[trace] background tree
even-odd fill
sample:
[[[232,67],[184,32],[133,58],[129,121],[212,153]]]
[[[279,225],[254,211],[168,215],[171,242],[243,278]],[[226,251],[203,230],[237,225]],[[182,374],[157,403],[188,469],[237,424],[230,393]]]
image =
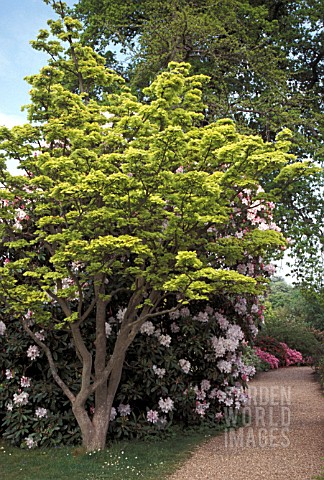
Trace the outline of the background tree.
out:
[[[240,135],[230,119],[203,126],[202,85],[208,80],[205,76],[189,74],[189,64],[173,64],[143,91],[143,103],[136,98],[118,75],[105,68],[103,59],[78,41],[79,23],[66,15],[64,4],[55,2],[54,7],[60,18],[49,22],[51,35],[43,29],[33,46],[51,53],[50,63],[30,79],[32,104],[28,106],[29,124],[0,131],[2,186],[1,218],[2,258],[0,291],[3,314],[20,322],[35,344],[29,354],[35,359],[41,348],[46,356],[54,379],[70,401],[87,451],[104,447],[112,406],[120,380],[126,353],[143,324],[177,309],[186,302],[208,300],[213,295],[256,294],[263,290],[264,278],[261,271],[255,278],[238,272],[238,265],[252,259],[268,258],[287,244],[273,221],[274,195],[261,188],[268,174],[277,175],[276,192],[279,199],[281,180],[296,173],[289,150],[289,132],[283,131],[274,143],[265,143],[260,137]],[[60,329],[69,334],[80,368],[80,387],[76,391],[58,370],[54,351],[38,334],[39,325],[44,329]],[[106,333],[107,317],[121,291],[125,294],[121,309],[116,340],[108,349]],[[25,175],[13,177],[4,169],[7,158],[18,158]],[[87,411],[87,400],[94,395],[94,413]],[[307,173],[304,165],[297,175]]]
[[[301,288],[294,287],[288,284],[280,277],[274,277],[271,282],[269,295],[267,299],[265,314],[265,322],[256,339],[256,344],[264,348],[268,345],[277,343],[278,350],[281,349],[280,342],[286,343],[289,347],[300,351],[303,355],[304,361],[319,367],[323,357],[324,311],[323,306],[313,294],[309,295]]]
[[[314,295],[310,295],[303,288],[295,287],[289,284],[283,279],[279,277],[274,277],[271,282],[270,286],[270,290],[268,298],[271,308],[271,312],[269,312],[269,317],[273,315],[277,317],[290,317],[296,321],[300,321],[306,323],[310,327],[324,331],[324,308],[319,299]]]
[[[136,92],[151,82],[157,72],[163,71],[171,60],[191,62],[193,72],[210,75],[210,82],[205,90],[206,118],[211,120],[227,117],[235,119],[240,132],[258,133],[266,140],[271,140],[282,127],[289,127],[294,133],[293,149],[300,159],[309,157],[315,162],[322,162],[323,156],[323,42],[323,3],[315,0],[300,0],[268,1],[258,0],[194,1],[174,0],[166,1],[156,0],[126,1],[121,5],[119,1],[103,0],[79,0],[74,10],[85,26],[83,40],[85,44],[90,44],[106,56],[107,64],[118,68]],[[295,272],[298,279],[317,291],[322,290],[323,248],[323,185],[321,172],[314,172],[314,176],[298,182],[287,179],[286,193],[277,211],[277,221],[287,236],[292,238],[291,252],[295,258]],[[112,45],[118,45],[126,56],[128,62],[112,55]]]

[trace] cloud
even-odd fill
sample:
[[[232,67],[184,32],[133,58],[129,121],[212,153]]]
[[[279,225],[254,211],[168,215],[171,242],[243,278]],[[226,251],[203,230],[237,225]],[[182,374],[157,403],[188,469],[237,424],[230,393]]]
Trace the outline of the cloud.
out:
[[[20,125],[26,123],[26,119],[23,114],[19,115],[15,115],[7,114],[0,112],[0,127],[3,126],[7,126],[5,127],[12,128],[13,126]],[[7,167],[9,172],[13,175],[21,175],[22,171],[17,168],[19,164],[18,160],[11,159],[7,161]]]
[[[12,127],[17,125],[21,125],[27,122],[25,117],[23,114],[19,115],[15,115],[7,114],[0,112],[0,126],[5,126],[9,128],[13,128]]]

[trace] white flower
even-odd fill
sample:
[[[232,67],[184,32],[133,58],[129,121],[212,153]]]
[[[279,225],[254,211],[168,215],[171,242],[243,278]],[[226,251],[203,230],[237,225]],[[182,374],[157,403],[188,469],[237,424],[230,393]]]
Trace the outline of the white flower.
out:
[[[269,229],[280,232],[281,230],[282,229],[273,222],[271,223],[270,224]]]
[[[179,314],[180,312],[180,316],[186,318],[184,317],[189,317],[190,315],[190,311],[188,307],[184,307],[180,310]]]
[[[224,360],[220,360],[219,362],[218,360],[217,366],[221,372],[230,373],[231,373],[232,368],[232,364],[229,362]]]
[[[30,346],[27,351],[27,358],[28,356],[31,360],[35,360],[40,354],[39,348],[35,345],[31,346]]]
[[[37,337],[40,341],[44,341],[45,339],[44,330],[39,331],[41,332],[37,332],[35,333],[36,339]]]
[[[180,317],[180,313],[179,310],[175,310],[175,311],[169,313],[169,316],[171,320],[175,320],[179,318]]]
[[[117,411],[115,407],[112,407],[111,410],[110,417],[110,421],[114,421],[117,415]]]
[[[274,275],[272,274],[276,273],[276,269],[275,265],[269,264],[267,265],[265,265],[263,269],[266,272],[270,275]]]
[[[217,390],[215,387],[213,390],[212,389],[208,395],[208,397],[212,399],[216,397],[217,395]]]
[[[206,391],[210,389],[211,385],[209,380],[202,380],[201,385],[201,389],[202,391]]]
[[[247,267],[243,264],[239,264],[237,267],[237,269],[238,273],[245,275],[244,274],[246,273],[247,269]]]
[[[246,313],[247,309],[246,300],[245,298],[240,298],[236,303],[234,306],[234,310],[238,313],[242,315]]]
[[[258,225],[258,229],[261,230],[263,230],[264,231],[269,229],[269,226],[265,223],[261,223]]]
[[[184,373],[188,374],[190,370],[191,366],[191,364],[188,360],[182,359],[180,359],[179,362],[179,364]]]
[[[22,376],[20,380],[20,385],[23,387],[30,387],[30,379],[28,377]]]
[[[211,338],[211,342],[215,352],[215,356],[218,357],[222,357],[226,352],[225,339],[222,337],[216,338],[218,337],[214,336]]]
[[[105,334],[107,338],[111,335],[112,329],[111,325],[107,322],[105,324]]]
[[[169,347],[171,343],[171,339],[172,340],[170,335],[159,335],[158,339],[160,344],[163,346]]]
[[[130,405],[128,404],[120,404],[118,408],[118,410],[121,416],[126,416],[130,414],[131,410]]]
[[[250,325],[249,328],[251,332],[254,337],[258,334],[258,328],[254,325]],[[261,316],[261,320],[263,321],[264,317],[262,318]]]
[[[155,328],[152,322],[151,321],[147,321],[141,326],[140,331],[143,335],[144,333],[150,336],[154,333],[155,329]]]
[[[33,440],[34,439],[30,436],[28,437],[26,437],[25,440],[27,447],[31,449],[32,448],[37,446],[37,442]]]
[[[231,325],[228,329],[227,334],[226,334],[228,339],[235,340],[241,340],[244,338],[244,334],[242,330],[239,325]]]
[[[225,402],[224,402],[226,406],[230,406],[233,405],[233,399],[229,397],[227,398],[226,398]]]
[[[6,326],[3,321],[0,321],[0,335],[2,336],[4,335],[6,330]]]
[[[173,322],[170,327],[171,328],[171,332],[174,333],[178,333],[180,331],[180,327],[174,322]]]
[[[5,375],[8,380],[13,378],[13,373],[11,369],[6,369],[5,374]]]
[[[199,312],[199,314],[193,317],[193,320],[196,320],[202,323],[207,323],[209,319],[208,314],[207,312]]]
[[[159,378],[163,378],[166,372],[167,371],[163,368],[159,368],[155,365],[153,365],[153,367],[152,367],[154,372],[157,376]]]
[[[219,389],[216,393],[216,397],[218,398],[219,402],[224,402],[227,397],[226,393],[220,390]]]
[[[205,403],[197,402],[195,411],[197,411],[195,412],[201,416],[204,416],[206,412],[210,405],[209,403]]]
[[[101,113],[105,118],[109,119],[115,116],[115,115],[109,112],[105,111],[106,112],[101,112]],[[108,122],[103,125],[102,124],[102,128],[109,128],[113,127],[113,122]]]
[[[173,410],[174,403],[172,399],[169,397],[168,396],[165,400],[162,398],[160,398],[159,402],[159,406],[162,412],[167,413]]]
[[[28,399],[29,395],[27,392],[23,392],[19,394],[14,394],[13,399],[14,404],[19,405],[25,405],[28,403]]]
[[[229,324],[228,319],[227,321],[226,317],[221,314],[217,312],[215,313],[215,317],[219,325],[222,330],[226,330],[228,328]]]
[[[13,406],[12,402],[8,402],[7,406],[6,407],[8,411],[12,411],[13,410]]]
[[[204,400],[206,397],[206,392],[204,390],[200,390],[197,385],[196,387],[195,385],[194,390],[194,391],[196,395],[197,400]]]
[[[119,322],[122,322],[124,318],[125,314],[127,310],[127,308],[120,308],[117,313],[116,315],[116,319],[117,318]]]
[[[258,305],[257,304],[253,304],[251,308],[251,313],[258,313],[259,309]]]
[[[35,416],[39,418],[42,418],[47,417],[47,410],[46,408],[42,408],[40,407],[35,410]]]

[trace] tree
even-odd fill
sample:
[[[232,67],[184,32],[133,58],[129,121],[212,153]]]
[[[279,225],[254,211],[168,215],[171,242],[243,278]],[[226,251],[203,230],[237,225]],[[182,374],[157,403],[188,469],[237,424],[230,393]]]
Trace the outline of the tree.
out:
[[[227,117],[234,118],[240,132],[261,134],[264,140],[273,140],[277,132],[285,126],[293,131],[293,151],[301,158],[311,158],[317,166],[323,159],[323,79],[323,21],[324,15],[322,3],[312,0],[255,0],[197,1],[171,0],[167,2],[159,0],[124,1],[122,7],[119,1],[103,0],[79,0],[74,9],[85,25],[84,42],[92,45],[107,56],[107,64],[118,65],[117,58],[112,62],[112,44],[118,44],[130,58],[128,64],[120,64],[119,68],[135,91],[149,84],[155,75],[166,68],[169,61],[185,61],[191,64],[194,72],[210,75],[210,82],[204,92],[207,108],[206,117],[211,120]],[[319,283],[317,290],[321,288],[323,261],[322,221],[323,215],[323,182],[320,169],[313,175],[287,184],[286,194],[278,206],[276,220],[287,236],[292,238],[291,252],[295,259],[296,277],[310,286]]]
[[[286,242],[273,222],[271,197],[260,186],[270,172],[278,174],[277,194],[281,178],[290,171],[289,132],[279,134],[276,143],[266,143],[259,137],[238,134],[232,120],[223,120],[203,126],[202,86],[207,80],[206,76],[189,74],[190,65],[173,63],[143,91],[143,101],[137,100],[121,78],[104,66],[104,59],[80,44],[78,36],[79,23],[66,15],[63,4],[54,4],[60,19],[49,23],[53,38],[43,29],[34,45],[51,53],[48,66],[30,78],[32,103],[28,106],[29,124],[0,131],[2,164],[1,216],[2,262],[0,269],[0,296],[4,314],[19,321],[35,343],[34,356],[42,349],[46,356],[54,379],[70,401],[82,434],[83,444],[88,451],[104,447],[113,400],[120,381],[126,352],[143,324],[175,310],[190,301],[208,300],[212,295],[258,294],[264,286],[264,276],[255,278],[236,272],[236,266],[249,258],[270,258],[278,248],[285,248]],[[80,389],[75,392],[63,378],[55,363],[55,352],[36,333],[39,326],[45,329],[61,329],[68,333],[81,367]],[[111,349],[107,348],[106,323],[109,310],[122,291],[125,295],[117,338]],[[4,169],[7,158],[18,158],[25,175],[13,177]],[[86,402],[92,394],[96,398],[93,416],[86,410]],[[94,344],[89,344],[88,328],[93,328]],[[243,221],[239,232],[236,224]]]
[[[323,331],[324,321],[324,317],[323,306],[318,298],[314,295],[309,295],[308,291],[302,288],[294,287],[285,282],[281,277],[274,277],[271,282],[270,287],[269,301],[271,306],[270,312],[277,317],[284,323],[282,319],[284,317],[293,319],[293,321],[305,323],[310,327],[316,328]]]

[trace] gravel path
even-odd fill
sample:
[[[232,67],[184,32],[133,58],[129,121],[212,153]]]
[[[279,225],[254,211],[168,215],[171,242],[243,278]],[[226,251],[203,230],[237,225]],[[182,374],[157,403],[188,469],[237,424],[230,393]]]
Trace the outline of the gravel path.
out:
[[[251,423],[247,414],[245,421],[245,426],[235,430],[229,430],[196,449],[192,456],[169,480],[262,480],[309,480],[319,473],[323,464],[324,450],[324,397],[310,367],[290,367],[260,374],[250,385],[252,397],[248,407],[254,416]]]

